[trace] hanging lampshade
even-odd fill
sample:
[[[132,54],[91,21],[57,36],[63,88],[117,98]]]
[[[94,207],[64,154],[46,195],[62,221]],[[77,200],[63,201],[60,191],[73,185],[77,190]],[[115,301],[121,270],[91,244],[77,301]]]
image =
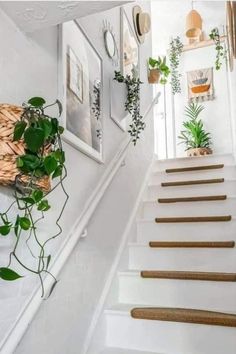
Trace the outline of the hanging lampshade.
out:
[[[201,35],[202,31],[202,19],[199,13],[195,10],[191,10],[187,16],[186,21],[186,36],[189,38],[198,37]]]

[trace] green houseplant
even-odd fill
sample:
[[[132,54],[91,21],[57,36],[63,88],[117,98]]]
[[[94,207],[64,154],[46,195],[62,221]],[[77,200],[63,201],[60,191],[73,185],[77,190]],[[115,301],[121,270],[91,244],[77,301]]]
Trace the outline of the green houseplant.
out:
[[[206,132],[204,129],[202,120],[198,118],[200,114],[204,108],[201,104],[191,102],[185,109],[185,114],[188,119],[187,121],[183,122],[184,130],[182,130],[178,138],[182,141],[180,143],[185,144],[188,156],[198,156],[202,155],[211,154],[212,150],[210,149],[211,141],[210,133]]]
[[[157,83],[160,81],[161,84],[165,84],[167,83],[167,79],[170,73],[170,70],[166,63],[166,57],[161,58],[159,55],[158,59],[155,59],[150,57],[148,61],[149,67],[149,74],[148,79],[149,83]]]
[[[225,60],[227,55],[227,51],[225,50],[223,45],[221,43],[219,31],[220,30],[216,27],[217,28],[213,28],[209,35],[210,39],[211,39],[214,41],[216,53],[215,66],[215,68],[216,70],[220,70],[224,60]]]
[[[115,71],[115,76],[114,78],[117,82],[125,84],[127,89],[127,98],[125,104],[125,111],[131,114],[132,122],[129,126],[128,132],[132,139],[134,146],[140,138],[141,131],[145,130],[145,123],[143,122],[143,118],[140,112],[140,86],[142,83],[139,78],[129,76],[128,74],[125,78],[119,71]]]
[[[47,114],[48,108],[55,105],[59,108],[59,117],[62,111],[62,105],[58,100],[52,104],[47,104],[43,98],[39,97],[32,97],[27,103],[23,104],[23,112],[20,118],[14,126],[13,142],[23,142],[25,147],[25,153],[18,156],[16,160],[18,171],[13,188],[13,201],[6,210],[0,213],[0,234],[3,238],[10,234],[14,235],[14,244],[9,256],[9,261],[6,266],[0,268],[0,279],[8,281],[12,281],[23,277],[11,267],[17,262],[22,272],[37,275],[40,281],[42,290],[42,297],[45,295],[44,290],[44,277],[48,274],[52,277],[53,281],[52,291],[57,281],[54,276],[50,273],[49,268],[52,256],[48,251],[48,243],[58,237],[62,231],[60,220],[69,197],[65,189],[63,182],[67,175],[67,171],[65,165],[65,155],[61,141],[61,136],[63,129],[59,124],[58,119]],[[56,230],[52,234],[42,239],[39,234],[40,228],[40,222],[44,221],[45,214],[51,207],[48,197],[60,186],[65,195],[65,199],[55,222]],[[21,256],[18,250],[20,244],[24,244],[28,249],[34,260],[33,266],[29,265]],[[41,186],[39,182],[44,178],[55,181],[52,188],[46,191]]]
[[[181,75],[178,70],[181,55],[183,48],[183,44],[181,41],[179,35],[175,38],[171,39],[170,43],[169,56],[170,65],[171,77],[171,84],[173,96],[177,93],[181,93],[181,89],[180,80]]]

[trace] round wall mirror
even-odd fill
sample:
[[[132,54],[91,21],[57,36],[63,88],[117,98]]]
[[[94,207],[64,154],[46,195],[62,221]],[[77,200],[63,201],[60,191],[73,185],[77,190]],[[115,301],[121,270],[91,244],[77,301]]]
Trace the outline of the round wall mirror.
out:
[[[105,46],[107,53],[110,58],[113,58],[115,56],[116,52],[116,46],[115,39],[113,35],[110,30],[106,30],[104,33],[104,38]]]

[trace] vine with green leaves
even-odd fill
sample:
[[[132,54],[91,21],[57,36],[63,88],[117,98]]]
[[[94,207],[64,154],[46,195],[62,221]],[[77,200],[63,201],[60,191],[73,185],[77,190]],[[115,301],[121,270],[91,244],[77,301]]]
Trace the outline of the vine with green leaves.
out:
[[[182,53],[183,48],[183,44],[181,41],[179,35],[175,38],[171,39],[170,43],[169,56],[170,66],[171,78],[171,82],[172,92],[174,96],[177,93],[181,93],[181,88],[180,81],[181,75],[178,71],[178,69],[180,61],[180,57]]]
[[[62,106],[58,99],[55,103],[47,105],[45,100],[40,97],[33,97],[28,102],[23,104],[23,113],[20,120],[15,124],[13,141],[23,141],[25,145],[25,154],[18,157],[16,161],[19,173],[16,177],[13,196],[14,200],[6,210],[0,213],[0,235],[5,236],[14,233],[15,237],[14,246],[10,253],[8,266],[0,268],[0,278],[7,281],[12,281],[23,277],[11,268],[13,259],[26,271],[38,276],[40,281],[42,292],[42,298],[45,294],[44,283],[44,277],[48,274],[54,279],[49,295],[58,281],[49,270],[49,266],[51,261],[51,255],[47,253],[47,249],[48,243],[59,236],[62,232],[62,228],[60,224],[60,220],[66,206],[69,197],[65,189],[63,182],[67,175],[67,171],[65,165],[65,154],[62,147],[61,136],[63,129],[59,124],[58,119],[50,116],[46,113],[48,108],[57,104],[60,116],[62,112]],[[38,223],[44,219],[44,215],[51,207],[48,201],[49,195],[60,186],[66,198],[65,199],[56,221],[57,232],[41,242],[38,232]],[[32,267],[25,263],[18,253],[18,247],[20,242],[25,242],[30,252],[36,263],[36,267]],[[44,178],[53,179],[59,179],[49,191],[45,191],[40,183]],[[37,254],[31,249],[30,244],[31,240],[37,247]],[[15,207],[18,209],[16,217],[12,217]]]
[[[217,27],[215,28],[213,28],[209,35],[210,39],[211,39],[214,41],[215,45],[216,55],[215,64],[215,68],[216,70],[220,70],[222,65],[223,65],[223,61],[227,58],[227,51],[222,44],[221,41],[219,30]]]
[[[127,88],[127,98],[125,104],[125,109],[130,115],[131,113],[132,123],[128,126],[131,128],[127,131],[131,135],[132,141],[135,146],[139,138],[141,133],[145,128],[145,122],[143,122],[143,117],[140,113],[140,86],[142,83],[139,78],[129,76],[128,74],[125,78],[119,71],[115,71],[115,75],[114,80],[120,83],[124,83]]]

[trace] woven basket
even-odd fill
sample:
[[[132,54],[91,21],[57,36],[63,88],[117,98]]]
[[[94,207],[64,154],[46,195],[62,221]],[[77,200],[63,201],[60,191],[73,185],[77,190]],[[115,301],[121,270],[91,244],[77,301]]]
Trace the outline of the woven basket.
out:
[[[21,174],[17,167],[16,162],[17,157],[25,153],[25,147],[23,141],[18,141],[14,142],[13,139],[14,127],[16,123],[20,119],[23,112],[23,108],[22,107],[6,104],[0,104],[0,184],[6,186],[11,185],[15,185],[16,180],[20,181],[22,187],[27,186],[29,180],[28,176],[21,175]],[[43,177],[35,181],[35,185],[46,192],[50,190],[50,177]],[[23,187],[19,189],[23,191]]]

